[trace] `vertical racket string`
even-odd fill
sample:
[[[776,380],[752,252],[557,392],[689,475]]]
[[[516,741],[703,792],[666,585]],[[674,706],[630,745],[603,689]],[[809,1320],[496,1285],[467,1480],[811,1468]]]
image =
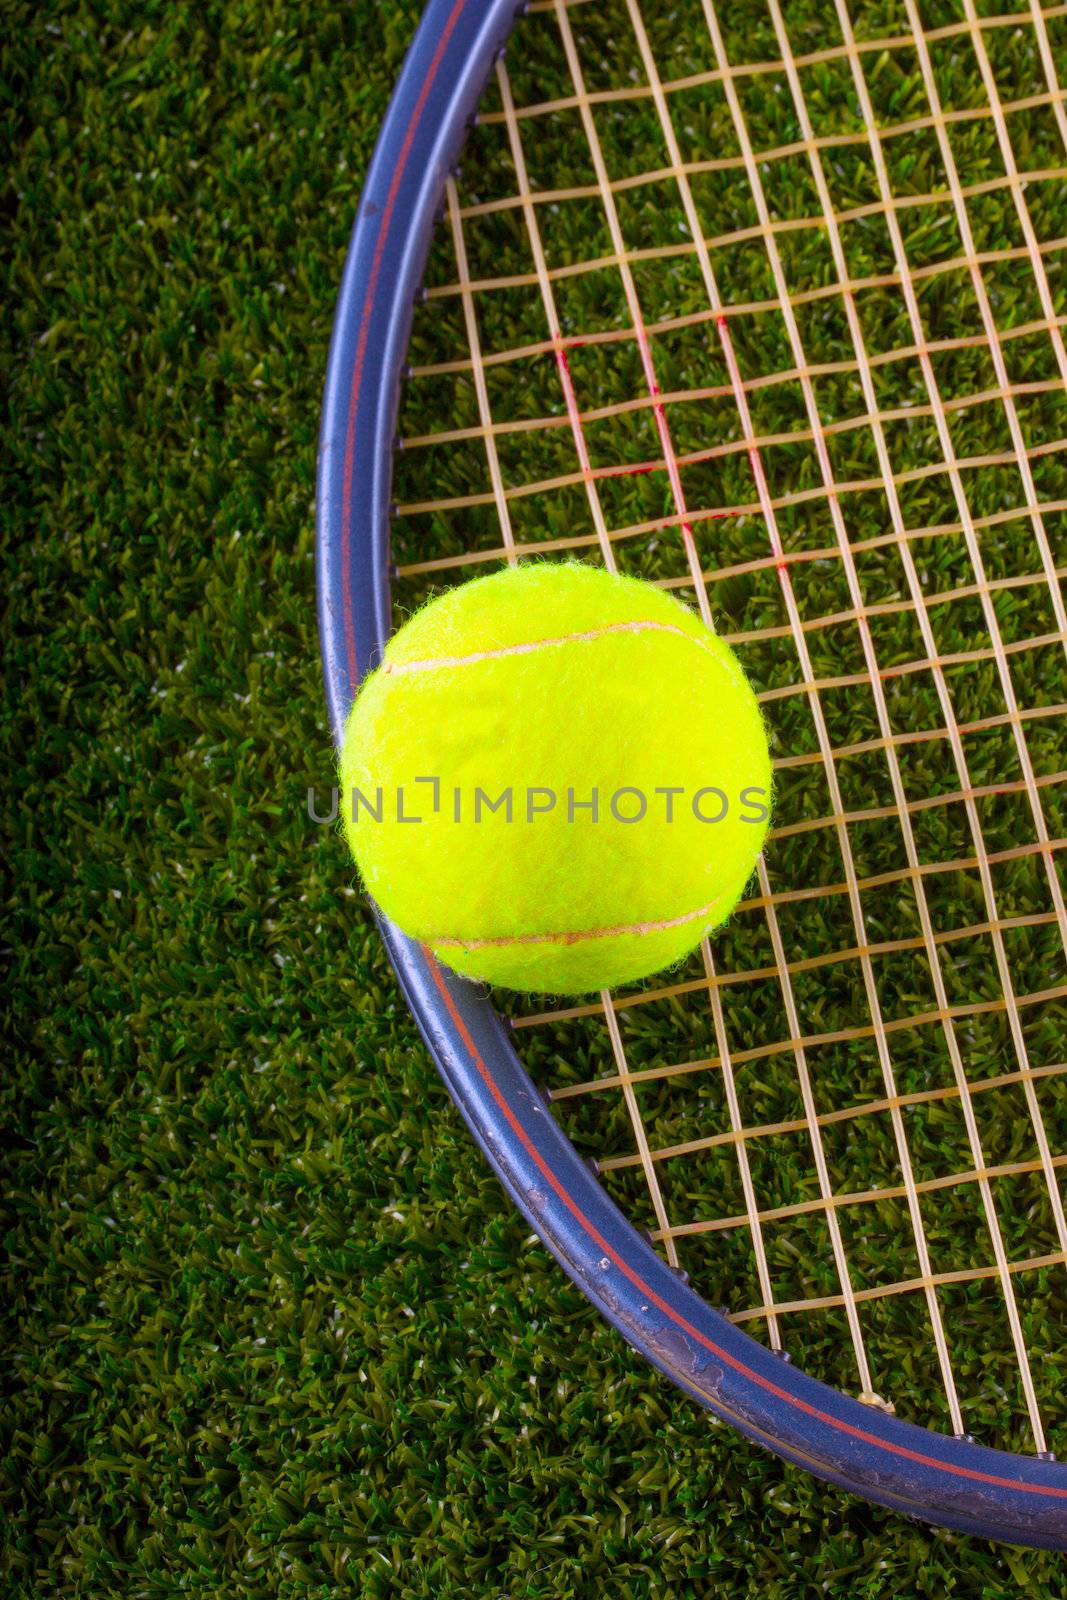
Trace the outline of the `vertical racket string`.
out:
[[[723,73],[724,90],[756,208],[796,368],[839,552],[862,645],[898,809],[903,809],[905,794],[873,639],[811,377],[764,190],[714,10],[705,0],[705,15],[718,69]],[[932,1270],[888,1037],[881,1009],[847,823],[840,822],[838,833],[861,969],[894,1137],[921,1274],[928,1281]],[[925,1292],[942,1381],[954,1430],[963,1433],[963,1422],[939,1303],[932,1284]],[[810,692],[821,753],[835,814],[843,817],[844,809],[833,753],[817,687]],[[770,1],[781,57],[789,72],[791,48],[777,5]],[[788,568],[781,571],[795,628],[799,625]],[[800,650],[803,677],[810,683],[814,677],[805,639]],[[795,99],[801,91],[795,70],[789,80]],[[847,276],[843,261],[835,262],[841,282]],[[856,344],[857,365],[862,366],[865,352]],[[829,196],[820,195],[825,210]],[[805,139],[814,130],[804,127]]]
[[[688,568],[693,580],[703,619],[709,627],[713,626],[708,596],[702,582],[700,562],[661,394],[611,183],[584,81],[584,76],[564,0],[556,0],[555,15],[575,90],[578,107],[600,189],[600,199],[605,213],[632,322],[682,535]]]
[[[501,471],[481,350],[481,345],[468,264],[466,247],[455,181],[450,175],[446,183],[446,203],[449,216],[468,345],[479,416],[497,514],[509,566],[518,563],[509,507]]]
[[[633,1080],[629,1070],[627,1056],[611,992],[605,989],[600,995],[612,1049],[627,1111],[631,1122],[641,1166],[650,1195],[660,1234],[668,1259],[673,1267],[678,1268],[680,1264],[676,1244],[676,1230],[671,1228]]]
[[[896,264],[921,369],[964,536],[973,563],[978,553],[976,538],[938,384],[926,345],[924,331],[898,220],[874,110],[856,46],[846,0],[834,0],[839,24],[850,51],[849,59]],[[900,550],[916,606],[916,614],[922,633],[964,795],[964,805],[974,845],[1004,996],[1015,1021],[1012,1032],[1022,1069],[1029,1065],[1006,961],[985,842],[971,790],[969,771],[945,675],[937,660],[937,650],[908,539],[900,537]],[[983,1175],[986,1165],[968,1079],[955,1027],[946,1019],[944,1030],[961,1099],[961,1107],[997,1268],[1036,1449],[1045,1450],[1045,1435],[1015,1292],[991,1186]],[[939,1005],[948,1003],[939,962],[932,970]],[[920,915],[929,918],[924,896],[919,899]],[[1001,640],[997,666],[1005,665]],[[892,474],[886,480],[887,490],[893,481]]]
[[[837,837],[848,884],[848,891],[880,1053],[885,1054],[884,1035],[870,966],[850,842],[827,729],[805,635],[783,554],[776,516],[762,464],[745,390],[733,351],[717,281],[657,67],[638,4],[627,0],[628,9],[695,247],[712,310],[716,313],[717,325],[772,548],[778,560],[779,576],[829,787]],[[856,1357],[861,1393],[873,1393],[871,1373],[822,1136],[806,1052],[799,1043],[802,1032],[777,917],[771,905],[767,915],[791,1036],[796,1045],[794,1058],[828,1229]],[[759,204],[763,192],[753,174],[752,153],[713,10],[704,6],[717,66],[738,136],[747,177]],[[759,214],[765,244],[776,272],[779,301],[789,300],[764,204]],[[794,328],[794,361],[802,374],[807,363]],[[809,405],[809,423],[817,446],[821,439],[820,418]],[[830,504],[838,519],[840,515],[831,482],[824,479]],[[764,862],[758,867],[764,895],[770,890]]]
[[[556,14],[586,136],[594,166],[632,322],[637,333],[643,367],[681,526],[690,571],[699,574],[699,562],[682,490],[681,481],[647,338],[643,334],[643,320],[610,181],[585,90],[580,63],[564,6],[559,3]],[[647,1186],[669,1260],[677,1268],[679,1261],[637,1096],[629,1074],[625,1048],[610,994],[601,996],[612,1047]],[[591,477],[591,469],[567,365],[557,318],[552,331],[561,343],[558,360],[570,408],[573,404],[584,472]],[[522,153],[517,124],[513,116],[509,128],[515,149]],[[706,594],[703,599],[704,619],[711,624]],[[609,565],[615,565],[612,551]]]
[[[655,415],[682,532],[689,567],[705,622],[713,626],[710,602],[688,514],[681,478],[655,373],[653,360],[605,161],[585,87],[584,77],[564,1],[557,0],[556,16],[616,253]],[[795,1064],[837,1273],[846,1302],[846,1313],[862,1393],[872,1392],[871,1374],[820,1129],[806,1054],[798,1044],[795,1050]],[[659,118],[682,197],[690,234],[712,310],[721,315],[722,303],[693,198],[639,12],[631,6],[631,14]],[[799,1014],[785,962],[784,945],[773,904],[768,903],[768,925],[779,971],[788,1024],[793,1041],[801,1038]],[[780,552],[774,512],[758,454],[749,446],[761,502],[775,548]],[[754,434],[743,389],[738,396],[745,438],[751,442]],[[804,660],[807,649],[794,607],[791,619]],[[758,867],[763,894],[770,890],[763,860]],[[805,671],[809,683],[812,677],[809,660]],[[821,731],[824,743],[827,739],[825,727]]]
[[[506,120],[510,150],[523,205],[524,220],[534,257],[540,293],[550,336],[554,340],[556,362],[572,434],[603,559],[608,571],[618,570],[587,445],[579,407],[568,364],[564,338],[547,267],[543,243],[530,190],[524,152],[505,64],[501,59],[497,66],[497,78]],[[631,1078],[624,1043],[610,993],[605,990],[601,998],[614,1060],[622,1085],[624,1098],[651,1203],[668,1259],[676,1269],[679,1265],[678,1253],[640,1109],[638,1097]]]
[[[721,987],[716,972],[710,941],[706,937],[701,943],[701,950],[727,1108],[730,1128],[745,1204],[744,1222],[749,1230],[771,1348],[781,1353],[783,1346],[779,1318],[776,1310],[761,1215],[752,1174],[744,1121],[737,1090],[732,1051],[726,1026]]]
[[[539,291],[545,311],[549,337],[552,341],[572,435],[583,477],[586,496],[604,563],[609,571],[617,570],[614,552],[590,459],[575,391],[569,369],[560,321],[530,187],[526,163],[513,96],[505,62],[502,58],[497,64],[496,73],[504,114],[511,156],[515,170],[525,225],[533,254]]]

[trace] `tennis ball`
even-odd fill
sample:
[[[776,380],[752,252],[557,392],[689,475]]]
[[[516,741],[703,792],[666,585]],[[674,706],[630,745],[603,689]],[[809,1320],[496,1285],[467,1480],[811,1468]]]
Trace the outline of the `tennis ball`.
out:
[[[522,990],[577,994],[636,980],[681,959],[733,910],[755,866],[768,825],[772,771],[758,704],[733,652],[672,596],[643,582],[579,564],[530,564],[467,583],[424,606],[398,631],[355,700],[345,731],[341,763],[344,825],[366,889],[390,919],[461,974]]]

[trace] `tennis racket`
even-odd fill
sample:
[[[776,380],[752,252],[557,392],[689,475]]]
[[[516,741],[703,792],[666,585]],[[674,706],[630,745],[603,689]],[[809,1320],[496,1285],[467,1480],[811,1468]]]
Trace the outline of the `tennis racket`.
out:
[[[318,604],[329,711],[337,740],[361,677],[377,663],[394,621],[441,588],[526,559],[582,559],[655,581],[695,607],[735,648],[760,696],[773,742],[777,809],[760,871],[730,923],[685,966],[628,990],[569,1005],[483,993],[383,921],[383,936],[412,1011],[461,1113],[513,1201],[584,1293],[651,1363],[743,1434],[844,1488],[933,1522],[1028,1545],[1067,1547],[1067,1278],[1067,916],[1064,909],[1067,505],[1067,5],[995,13],[971,0],[722,0],[539,0],[521,17],[511,0],[431,0],[404,67],[368,175],[344,276],[328,369],[319,472]]]

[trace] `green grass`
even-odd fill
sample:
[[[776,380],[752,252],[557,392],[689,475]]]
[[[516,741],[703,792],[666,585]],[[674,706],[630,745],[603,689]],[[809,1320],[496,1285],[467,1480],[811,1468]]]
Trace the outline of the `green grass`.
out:
[[[312,554],[315,436],[333,304],[365,164],[418,8],[414,4],[137,6],[9,7],[4,66],[8,191],[4,541],[6,1070],[3,1081],[6,1232],[2,1593],[13,1597],[488,1596],[849,1597],[1059,1595],[1064,1560],[929,1531],[839,1495],[740,1441],[651,1373],[596,1316],[513,1214],[466,1136],[407,1015],[337,835],[307,821],[305,791],[332,779],[316,645]],[[577,1072],[601,1048],[562,1029],[539,1031],[529,1059],[548,1077]],[[729,616],[774,618],[774,587],[761,576],[720,584],[715,602]],[[455,525],[400,529],[401,560],[457,548]],[[675,577],[676,550],[628,552],[635,569]],[[662,1053],[677,1017],[650,1021],[633,1048]],[[841,737],[862,737],[864,709],[841,702]],[[744,12],[725,7],[728,48],[743,48]],[[794,6],[804,49],[823,12]],[[565,315],[605,310],[574,287]],[[722,106],[691,108],[710,138]],[[907,73],[886,91],[909,115]],[[812,608],[838,601],[812,584]],[[763,1026],[755,1000],[741,1030]],[[774,683],[775,658],[751,668]]]

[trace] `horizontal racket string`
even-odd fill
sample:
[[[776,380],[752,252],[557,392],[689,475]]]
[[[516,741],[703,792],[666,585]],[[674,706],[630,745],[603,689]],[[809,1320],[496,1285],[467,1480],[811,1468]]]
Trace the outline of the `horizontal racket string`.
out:
[[[800,678],[764,692],[764,702],[805,701],[817,747],[776,761],[778,772],[810,765],[825,775],[828,812],[778,824],[774,840],[831,830],[844,872],[835,884],[791,889],[786,851],[773,885],[765,868],[748,911],[764,919],[774,961],[716,971],[717,946],[702,949],[703,977],[526,1019],[519,1026],[595,1019],[606,1028],[613,1071],[557,1088],[561,1102],[621,1092],[634,1147],[602,1162],[604,1174],[641,1172],[661,1248],[679,1265],[678,1241],[744,1227],[752,1243],[759,1302],[733,1314],[765,1324],[772,1346],[782,1346],[781,1318],[840,1307],[848,1327],[859,1391],[872,1395],[875,1382],[860,1308],[886,1295],[922,1295],[952,1428],[966,1429],[939,1292],[952,1283],[992,1280],[999,1293],[1034,1449],[1047,1446],[1030,1349],[1015,1279],[1067,1262],[1067,1237],[1060,1186],[1064,1158],[1051,1148],[1037,1086],[1060,1083],[1063,1062],[1031,1064],[1026,1017],[1067,995],[1067,984],[1015,991],[1006,941],[1024,927],[1058,932],[1060,977],[1067,926],[1055,857],[1065,844],[1047,826],[1041,795],[1063,775],[1034,771],[1023,727],[1062,716],[1064,705],[1019,706],[1011,672],[1014,657],[1067,645],[1061,578],[1046,522],[1065,502],[1038,494],[1032,463],[1055,453],[1058,440],[1027,444],[1017,404],[1067,379],[1067,355],[1046,266],[1057,244],[1038,239],[1026,204],[1025,183],[1067,176],[1067,168],[1018,173],[1007,120],[1019,101],[1002,100],[984,41],[998,27],[1034,29],[1047,86],[1024,103],[1049,107],[1067,146],[1067,118],[1047,28],[1067,7],[980,19],[967,1],[964,21],[923,35],[914,5],[903,8],[914,33],[857,42],[846,4],[835,5],[842,46],[795,56],[776,0],[766,8],[779,50],[774,63],[731,64],[714,10],[702,7],[715,67],[672,84],[661,81],[638,0],[620,6],[643,82],[623,89],[588,90],[578,38],[583,4],[534,7],[549,12],[570,77],[569,93],[540,102],[517,102],[507,66],[497,67],[498,108],[484,118],[506,131],[514,193],[463,205],[454,180],[446,196],[455,275],[428,288],[434,306],[460,302],[467,350],[438,361],[412,357],[412,382],[469,372],[478,418],[458,428],[405,434],[405,456],[473,440],[485,453],[489,490],[421,499],[398,493],[400,517],[452,525],[478,503],[493,507],[499,542],[400,565],[406,579],[529,554],[595,548],[610,568],[631,539],[680,529],[684,570],[662,581],[685,592],[713,622],[711,591],[725,576],[771,575],[780,586],[786,621],[774,628],[722,629],[732,643],[791,640]],[[628,249],[617,199],[648,176],[612,179],[593,108],[647,99],[671,161],[652,176],[675,187],[689,236],[684,245],[655,251]],[[915,48],[930,114],[904,125],[934,131],[948,193],[897,197],[884,147],[899,129],[880,127],[863,72],[882,50]],[[821,208],[817,219],[775,219],[764,194],[760,164],[773,157],[754,147],[735,85],[747,75],[783,74]],[[877,211],[886,220],[896,269],[877,280],[903,294],[912,342],[902,350],[869,352],[841,239],[844,223]],[[705,1060],[632,1068],[626,1019],[663,996],[705,998],[717,1051]],[[919,1272],[891,1284],[855,1282],[840,1215],[892,1199],[904,1200]],[[645,1085],[703,1072],[720,1075],[727,1130],[658,1148],[640,1097]],[[765,1230],[785,1217],[822,1216],[838,1284],[835,1293],[776,1298]],[[733,1153],[745,1206],[732,1214],[673,1222],[661,1171],[720,1144]],[[989,1258],[965,1269],[938,1270],[931,1258],[921,1198],[969,1184],[979,1193]],[[888,1116],[898,1181],[865,1190],[839,1190],[823,1144],[828,1127],[864,1117]],[[539,118],[565,106],[579,117],[598,182],[542,191],[531,186],[525,155]],[[722,89],[739,153],[709,162],[685,162],[672,125],[672,96],[699,79]],[[553,266],[540,226],[542,206],[596,194],[606,215],[611,255]],[[665,327],[715,330],[728,383],[660,392],[655,343]],[[783,1206],[762,1201],[748,1150],[800,1130],[808,1141],[819,1197]],[[905,1113],[950,1101],[962,1111],[969,1161],[956,1171],[919,1179],[914,1172]],[[864,1023],[820,1032],[804,1028],[794,988],[808,970],[858,965]],[[821,1110],[813,1054],[867,1040],[874,1046],[882,1094],[840,1111]],[[801,68],[833,58],[847,64],[865,131],[820,139],[808,115]],[[999,1219],[999,1184],[1025,1175],[1044,1181],[1057,1249],[1009,1254]],[[471,271],[466,236],[481,218],[507,209],[522,215],[531,271],[490,280]],[[806,958],[793,956],[780,920],[798,900],[830,895],[846,901],[853,937],[847,948]],[[1037,1154],[1026,1161],[986,1161],[974,1100],[1010,1088],[1021,1093]],[[567,330],[557,299],[569,279],[608,267],[620,276],[627,327]],[[746,178],[759,220],[732,235],[704,234],[690,183],[709,166]],[[571,365],[577,350],[635,345],[643,387],[595,407],[583,407]],[[972,285],[981,332],[928,340],[916,285],[962,267]],[[530,545],[515,531],[516,501],[573,486],[582,490],[592,532]],[[790,1057],[804,1115],[757,1126],[746,1120],[739,1077],[755,1062]],[[646,325],[637,273],[682,256],[695,263],[706,307]],[[732,1047],[727,997],[774,974],[789,1037],[749,1048]],[[537,289],[546,336],[513,349],[484,349],[484,307],[495,295],[529,285]],[[501,369],[548,355],[554,360],[562,405],[556,413],[498,417]],[[952,36],[974,49],[989,103],[957,113],[941,103],[928,43]],[[912,271],[899,218],[910,205],[951,208],[964,248],[962,256]],[[730,331],[765,303],[783,315],[793,365],[769,374],[742,372]],[[716,273],[716,251],[741,236],[761,242],[775,287],[773,300],[726,304]],[[926,958],[936,1005],[903,1017],[884,1016],[875,963],[910,949]],[[1000,333],[982,270],[1010,258],[1029,262],[1043,316]],[[918,1029],[938,1030],[952,1079],[934,1090],[900,1092],[894,1041]],[[753,491],[744,504],[688,506],[683,476],[698,460],[746,459]],[[912,888],[920,932],[906,940],[868,940],[862,898],[894,877]],[[982,118],[994,124],[1005,173],[977,184],[961,184],[946,128]],[[878,184],[877,204],[835,211],[825,168],[834,150],[865,141]],[[602,498],[612,478],[660,473],[669,485],[670,514],[650,523],[619,523]],[[953,1003],[941,966],[945,950],[988,940],[999,993],[972,1004]],[[790,288],[780,242],[813,221],[826,233],[837,281],[808,290]],[[598,468],[587,438],[591,423],[647,415],[659,454]],[[568,435],[576,467],[570,472],[518,482],[500,453],[515,436]],[[670,422],[684,405],[733,406],[741,435],[703,452],[676,452]],[[850,354],[828,363],[808,359],[798,308],[835,295],[845,306]],[[974,1017],[1006,1020],[1014,1069],[970,1082],[960,1032]],[[953,929],[934,926],[926,885],[960,870],[978,876],[982,916]],[[1011,195],[1024,246],[981,252],[972,237],[967,203],[992,194]],[[793,592],[793,572],[830,559],[841,564],[849,605],[829,615],[805,616]],[[962,808],[969,849],[944,861],[922,861],[911,819],[926,809]],[[844,804],[836,763],[872,752],[885,760],[893,804],[860,809]],[[833,739],[820,697],[845,685],[870,691],[878,734],[846,743]],[[1022,916],[1000,916],[993,870],[1027,857],[1041,874],[1049,908]],[[948,418],[993,403],[1003,410],[1011,447],[975,456],[957,455]],[[957,785],[936,796],[909,796],[901,759],[911,745],[947,743]],[[892,725],[886,683],[919,673],[933,682],[939,725],[902,731]],[[971,779],[963,740],[1001,728],[1011,735],[1019,779],[984,785]],[[990,354],[995,382],[978,392],[944,398],[934,363],[946,350],[979,347]],[[941,457],[928,467],[895,472],[885,431],[905,415],[932,421]],[[978,806],[1008,792],[1025,801],[1034,842],[989,851]],[[930,612],[965,599],[976,602],[989,643],[964,652],[939,652]],[[1004,640],[995,600],[1045,584],[1051,625],[1034,638]],[[987,530],[1024,519],[1030,534],[1030,571],[988,576],[980,543]],[[890,821],[900,830],[906,861],[897,873],[864,873],[854,855],[852,831]],[[959,721],[949,675],[965,667],[991,671],[1007,712]],[[762,434],[749,408],[762,389],[785,381],[800,389],[806,428]],[[1022,493],[1009,508],[976,516],[967,497],[967,475],[978,466],[1012,465]],[[872,606],[865,600],[857,558],[876,547],[898,551],[907,597]],[[812,445],[820,481],[802,492],[770,482],[762,456],[784,440]],[[858,429],[873,437],[880,475],[857,483],[837,477],[827,440]],[[862,643],[860,670],[827,676],[811,660],[821,630],[854,624]],[[720,569],[705,565],[716,544],[708,519],[761,518],[764,555],[750,530],[744,560]],[[918,364],[924,385],[918,405],[881,409],[874,375],[903,354]],[[1057,371],[1047,379],[1011,383],[1003,347],[1038,335],[1049,339]],[[820,551],[794,550],[778,519],[803,501],[821,507],[833,536]],[[916,481],[946,477],[955,517],[916,527],[902,498]],[[922,649],[910,662],[881,664],[873,624],[902,613],[914,620]],[[854,377],[865,410],[825,426],[814,386],[830,373]],[[850,540],[845,508],[850,495],[881,489],[889,532]],[[971,581],[931,589],[925,559],[944,540],[964,542]]]

